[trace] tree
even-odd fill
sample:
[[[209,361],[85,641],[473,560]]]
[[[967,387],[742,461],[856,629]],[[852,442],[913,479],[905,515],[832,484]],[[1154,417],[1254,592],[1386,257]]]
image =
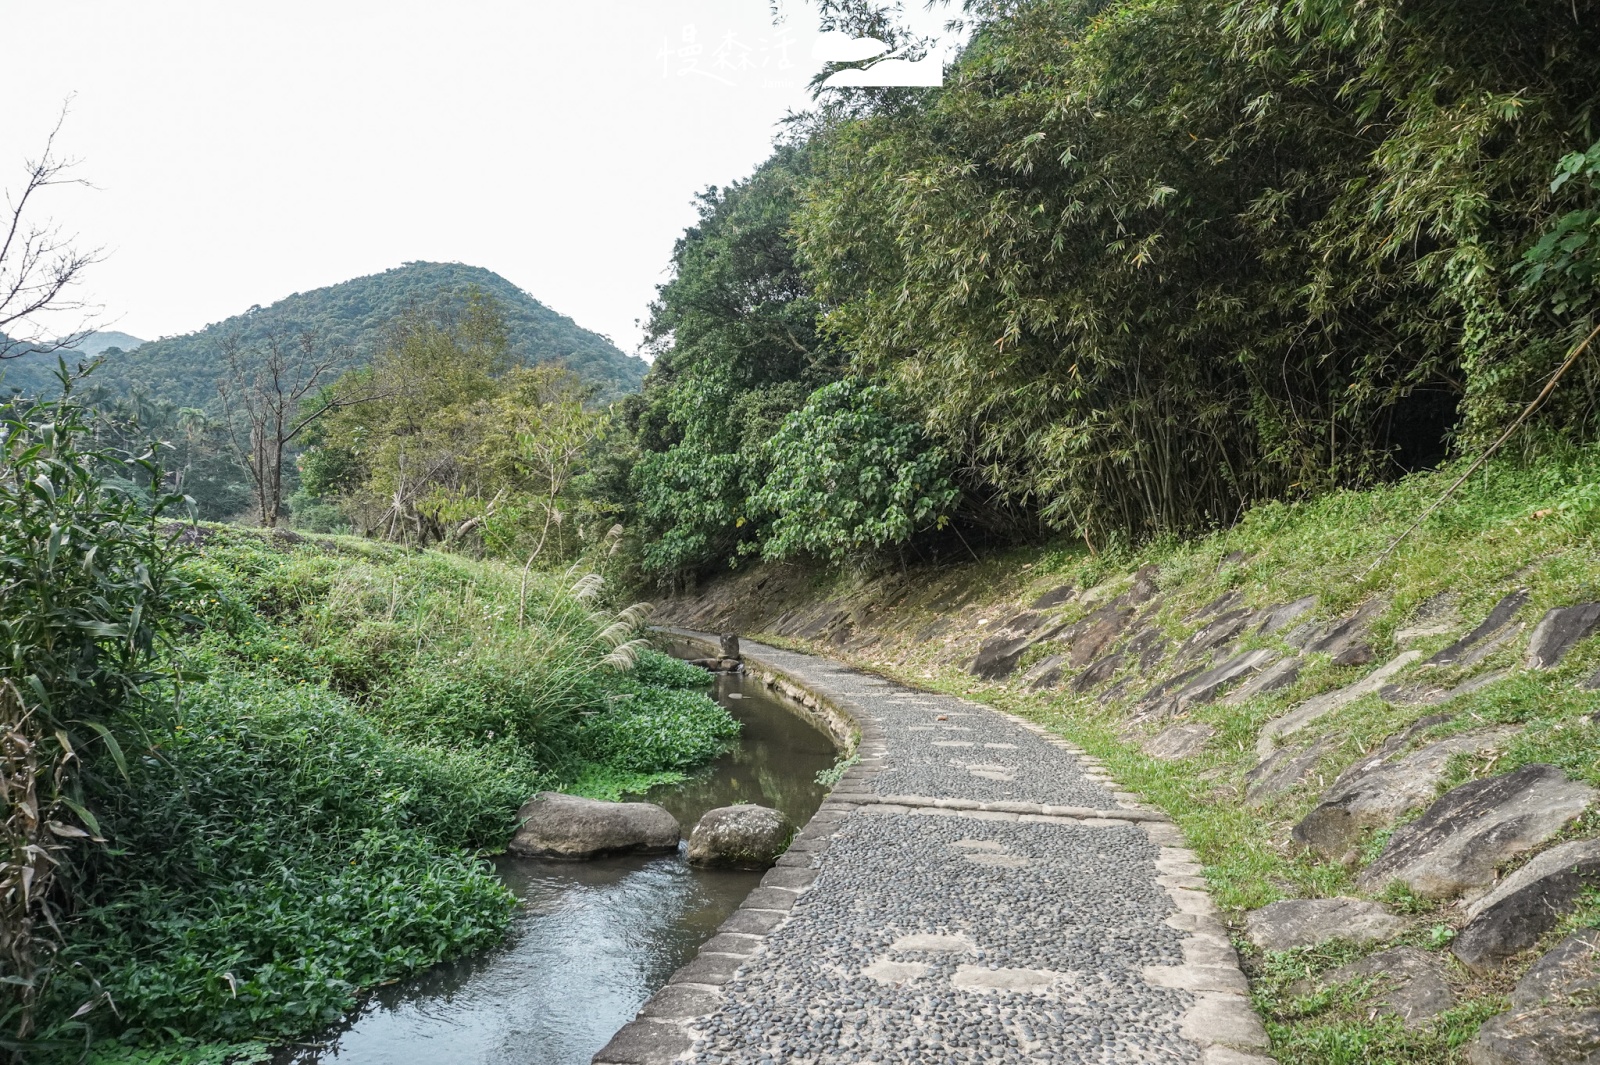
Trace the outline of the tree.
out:
[[[247,350],[233,337],[224,343],[223,355],[229,372],[218,386],[225,417],[238,459],[248,472],[253,485],[258,519],[263,528],[276,528],[282,513],[284,464],[289,446],[319,419],[338,408],[372,398],[362,392],[324,393],[318,386],[333,383],[328,379],[337,357],[320,349],[316,335],[304,332],[292,341],[277,333],[270,333],[258,348]]]
[[[766,446],[771,473],[749,500],[751,512],[767,519],[759,551],[766,560],[782,560],[804,555],[835,561],[909,541],[918,532],[944,525],[961,494],[949,477],[945,450],[931,443],[888,389],[846,379],[815,391],[802,409],[790,414]]]
[[[392,324],[388,343],[369,366],[344,374],[328,392],[341,411],[317,431],[305,462],[316,488],[335,492],[347,514],[365,534],[421,543],[444,541],[449,535],[437,501],[476,492],[483,470],[465,457],[482,430],[469,411],[472,404],[491,398],[497,392],[496,377],[508,368],[505,329],[493,302],[475,292],[460,316],[443,307],[410,309]]]
[[[625,402],[624,417],[632,438],[617,445],[638,449],[628,463],[629,522],[643,533],[645,569],[666,576],[730,559],[760,532],[745,501],[766,475],[763,444],[815,389],[838,378],[843,360],[840,351],[817,333],[818,305],[805,278],[789,232],[809,163],[805,147],[792,145],[781,148],[748,179],[722,189],[713,187],[700,196],[700,218],[674,247],[672,278],[658,289],[646,340],[657,356],[640,395]]]
[[[588,518],[591,508],[573,485],[609,424],[609,412],[593,406],[595,388],[561,365],[510,366],[498,303],[475,293],[462,314],[414,307],[393,326],[391,341],[371,366],[346,375],[330,391],[336,398],[375,392],[382,398],[343,408],[318,426],[300,463],[303,490],[312,505],[335,505],[355,528],[388,539],[472,549],[507,558],[568,556],[576,546],[579,528],[598,529]]]
[[[67,114],[64,107],[38,158],[24,162],[27,177],[19,194],[6,193],[7,210],[0,222],[0,360],[31,354],[72,350],[91,331],[82,320],[75,329],[55,330],[54,339],[46,339],[43,317],[86,310],[86,304],[70,295],[85,270],[101,258],[99,250],[78,251],[73,238],[49,221],[35,222],[32,214],[38,196],[53,188],[87,183],[68,175],[76,162],[55,155],[55,142]]]

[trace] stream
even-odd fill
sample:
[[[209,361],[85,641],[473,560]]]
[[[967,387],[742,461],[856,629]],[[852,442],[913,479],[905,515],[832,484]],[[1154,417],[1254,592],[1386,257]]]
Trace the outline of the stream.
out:
[[[569,862],[503,857],[495,863],[500,876],[522,901],[505,941],[490,951],[435,967],[408,981],[376,991],[317,1045],[286,1049],[276,1065],[584,1065],[721,924],[759,882],[762,873],[692,868],[677,854]],[[704,811],[742,801],[774,807],[804,826],[827,793],[814,777],[837,757],[829,738],[787,709],[754,678],[719,676],[713,695],[744,727],[735,746],[684,783],[659,787],[640,797],[671,810],[687,835]]]

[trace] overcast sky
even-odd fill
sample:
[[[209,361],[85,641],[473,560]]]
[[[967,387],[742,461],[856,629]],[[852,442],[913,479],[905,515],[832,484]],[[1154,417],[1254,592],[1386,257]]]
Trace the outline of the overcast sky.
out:
[[[694,192],[745,175],[767,154],[782,116],[807,106],[816,13],[799,0],[785,0],[783,25],[772,26],[767,0],[275,0],[271,3],[84,0],[0,0],[7,70],[0,114],[0,188],[17,189],[24,159],[36,155],[65,98],[71,107],[57,146],[96,188],[55,190],[39,207],[108,257],[89,274],[83,293],[102,306],[103,324],[148,339],[188,332],[261,303],[415,260],[456,261],[489,268],[630,352],[677,235],[692,221]]]

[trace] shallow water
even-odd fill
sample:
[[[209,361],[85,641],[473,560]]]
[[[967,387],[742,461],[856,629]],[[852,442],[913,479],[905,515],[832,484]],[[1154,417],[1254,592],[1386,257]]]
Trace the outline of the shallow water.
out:
[[[679,855],[622,857],[579,862],[505,858],[496,863],[501,877],[522,901],[506,941],[491,951],[432,969],[416,979],[378,990],[321,1045],[288,1050],[278,1058],[280,1065],[513,1065],[583,1065],[694,952],[758,883],[761,873],[691,869]],[[836,757],[829,739],[786,709],[754,681],[735,676],[718,678],[715,696],[744,726],[737,745],[688,782],[652,790],[645,798],[669,808],[688,832],[705,810],[742,801],[776,807],[804,825],[826,794],[814,777]]]

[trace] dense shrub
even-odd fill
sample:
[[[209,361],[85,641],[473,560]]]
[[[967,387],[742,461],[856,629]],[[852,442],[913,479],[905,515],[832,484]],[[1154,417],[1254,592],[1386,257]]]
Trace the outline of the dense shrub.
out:
[[[760,542],[761,555],[770,561],[808,555],[833,561],[909,540],[915,534],[945,521],[960,494],[948,475],[945,450],[928,442],[919,424],[910,419],[888,389],[845,380],[816,390],[802,409],[790,415],[764,447],[772,473],[750,498],[750,511],[766,519]]]
[[[818,126],[812,174],[794,231],[831,338],[852,354],[857,372],[893,380],[961,469],[981,473],[989,497],[1030,505],[1060,527],[1102,540],[1234,521],[1248,502],[1373,481],[1442,459],[1450,432],[1475,445],[1499,429],[1558,362],[1594,304],[1547,306],[1519,291],[1512,271],[1556,208],[1592,206],[1593,192],[1578,180],[1552,191],[1548,176],[1557,159],[1594,141],[1596,26],[1593,6],[1474,0],[1356,0],[1284,5],[1271,0],[1011,0],[968,5],[978,31],[939,92],[852,108]],[[1549,408],[1546,416],[1588,435],[1595,425],[1593,364]]]

